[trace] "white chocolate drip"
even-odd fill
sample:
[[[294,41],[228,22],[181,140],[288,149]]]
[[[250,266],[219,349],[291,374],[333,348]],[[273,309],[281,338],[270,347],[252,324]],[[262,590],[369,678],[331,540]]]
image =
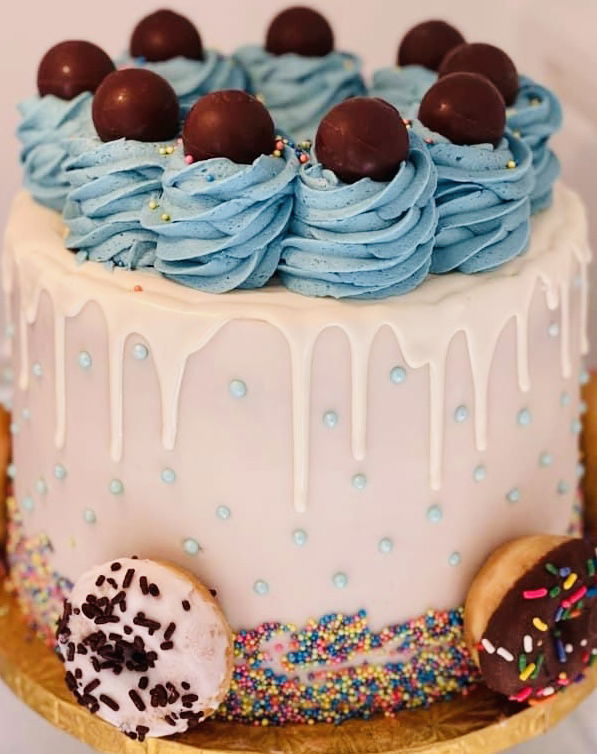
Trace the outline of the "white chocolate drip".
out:
[[[381,329],[388,326],[394,334],[407,367],[429,369],[430,415],[429,482],[433,491],[441,488],[445,410],[444,402],[446,357],[453,337],[461,332],[465,335],[473,377],[476,445],[480,452],[487,448],[487,396],[491,366],[499,336],[513,318],[516,324],[518,381],[521,392],[529,391],[528,332],[530,305],[538,286],[545,293],[548,309],[560,311],[562,376],[567,379],[572,373],[570,346],[570,303],[572,278],[579,276],[579,291],[571,294],[581,297],[581,351],[587,352],[587,265],[590,259],[582,206],[576,195],[559,185],[554,208],[534,219],[532,249],[524,256],[495,271],[478,276],[451,275],[429,278],[423,286],[405,297],[373,302],[339,302],[298,296],[274,285],[258,291],[240,291],[220,296],[200,293],[177,285],[147,271],[133,273],[90,263],[80,270],[73,255],[64,249],[62,220],[54,213],[36,206],[25,192],[17,197],[12,214],[27,213],[31,237],[8,237],[2,264],[7,324],[13,324],[12,296],[19,295],[20,388],[26,390],[32,377],[29,332],[37,317],[42,291],[50,297],[54,313],[56,416],[56,446],[65,444],[67,401],[65,378],[65,331],[67,319],[77,316],[88,302],[95,301],[103,311],[108,331],[112,459],[119,462],[123,452],[123,369],[127,337],[136,333],[147,342],[158,374],[162,408],[162,439],[165,450],[176,448],[179,397],[188,358],[208,344],[223,326],[236,319],[267,322],[284,336],[289,346],[292,378],[294,505],[298,513],[306,510],[309,494],[309,469],[312,355],[317,340],[324,330],[337,326],[346,334],[352,363],[351,444],[354,460],[363,461],[367,454],[368,360],[374,339]],[[134,285],[141,285],[143,290],[134,293]],[[30,223],[33,212],[38,221]]]

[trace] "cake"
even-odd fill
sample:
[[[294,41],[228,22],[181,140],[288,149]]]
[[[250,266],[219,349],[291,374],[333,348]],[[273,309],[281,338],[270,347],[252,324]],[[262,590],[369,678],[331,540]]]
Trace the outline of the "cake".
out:
[[[14,499],[8,502],[8,559],[11,586],[32,626],[55,648],[56,621],[64,609],[57,647],[65,654],[73,588],[92,569],[133,555],[186,568],[213,593],[235,636],[232,681],[216,718],[256,724],[335,722],[429,704],[486,681],[463,629],[463,606],[473,579],[490,553],[505,542],[528,535],[571,536],[580,534],[580,384],[585,382],[588,242],[584,208],[578,196],[544,168],[548,135],[525,142],[526,115],[520,114],[521,134],[506,130],[506,106],[498,87],[475,70],[448,71],[420,95],[419,120],[373,98],[357,97],[336,105],[309,134],[316,148],[279,130],[260,101],[240,91],[207,93],[191,110],[181,131],[172,113],[180,94],[152,70],[106,72],[92,101],[95,131],[72,134],[54,181],[71,186],[61,214],[23,190],[16,196],[9,217],[3,261],[7,330],[15,377],[12,411]],[[268,65],[284,76],[288,59],[334,65],[321,27],[322,47],[284,51],[289,42],[277,23],[268,38]],[[122,731],[139,738],[153,734],[147,725],[140,732],[121,724]],[[595,601],[590,587],[579,608],[591,610]],[[537,696],[548,686],[537,669]]]

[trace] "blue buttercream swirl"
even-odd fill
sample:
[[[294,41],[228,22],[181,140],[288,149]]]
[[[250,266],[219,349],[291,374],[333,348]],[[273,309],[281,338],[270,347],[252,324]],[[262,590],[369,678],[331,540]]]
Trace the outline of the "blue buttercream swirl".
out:
[[[270,112],[277,127],[297,141],[312,139],[322,118],[333,106],[350,97],[365,94],[365,86],[360,72],[361,66],[360,60],[351,54],[334,51],[323,57],[306,57],[290,53],[277,56],[269,53],[261,47],[252,45],[240,48],[235,54],[248,73],[251,91],[262,100]]]
[[[181,154],[176,154],[163,178],[163,192],[159,209],[152,211],[146,208],[142,219],[144,227],[159,235],[155,268],[167,277],[190,287],[213,293],[221,293],[238,288],[257,288],[263,286],[273,275],[279,262],[282,240],[286,232],[293,204],[294,183],[300,163],[293,149],[286,147],[281,157],[261,155],[250,165],[237,164],[226,158],[214,158],[186,165]]]
[[[69,249],[78,251],[81,258],[132,269],[149,266],[154,262],[157,237],[154,232],[142,227],[140,219],[142,209],[150,202],[157,202],[161,193],[162,176],[170,156],[159,152],[163,145],[123,139],[104,143],[96,139],[74,139],[69,146],[70,157],[66,165],[66,175],[71,187],[64,209],[64,219],[69,230],[66,244]]]
[[[555,94],[545,87],[524,76],[520,76],[520,88],[515,103],[507,112],[507,124],[512,131],[518,133],[532,151],[533,167],[536,179],[535,188],[531,195],[531,212],[535,213],[551,205],[554,183],[560,173],[560,164],[558,158],[549,147],[549,139],[562,125],[562,109],[559,101]]]
[[[124,64],[145,68],[161,76],[171,84],[178,98],[182,119],[199,98],[209,92],[227,89],[236,89],[245,90],[248,85],[247,75],[241,65],[232,57],[228,57],[214,50],[204,50],[204,60],[195,60],[182,57],[176,57],[166,61],[154,62],[148,62],[141,59],[125,59]]]
[[[439,134],[429,131],[418,121],[413,121],[413,128],[427,140],[427,147],[438,172],[438,183],[435,196],[439,216],[431,266],[431,273],[444,273],[456,270],[466,273],[475,273],[496,268],[524,252],[528,245],[530,234],[530,196],[534,186],[531,151],[524,141],[507,131],[497,148],[490,144],[456,146]]]
[[[437,81],[437,73],[422,66],[416,65],[409,65],[401,67],[396,66],[379,69],[373,73],[372,84],[369,91],[369,96],[381,98],[396,107],[404,118],[412,118],[416,117],[420,103],[427,91]]]
[[[64,100],[51,95],[33,97],[19,104],[18,108],[22,119],[18,127],[17,134],[22,144],[20,159],[24,169],[24,185],[38,202],[53,209],[61,211],[70,185],[64,174],[64,167],[67,157],[66,141],[76,136],[92,135],[94,131],[91,115],[92,94],[84,92],[71,100]]]
[[[433,195],[436,185],[436,172],[428,151],[421,139],[411,132],[409,155],[391,182],[378,182],[365,177],[353,184],[345,184],[331,171],[318,164],[303,166],[297,184],[294,210],[289,234],[284,243],[279,271],[282,282],[293,291],[310,296],[329,296],[337,298],[373,299],[406,293],[421,284],[429,273],[437,216]]]

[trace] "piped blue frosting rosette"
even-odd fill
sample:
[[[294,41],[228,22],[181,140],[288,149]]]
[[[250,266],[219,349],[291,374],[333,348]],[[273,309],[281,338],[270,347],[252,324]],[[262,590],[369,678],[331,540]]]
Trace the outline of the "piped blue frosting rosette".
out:
[[[398,66],[386,67],[375,71],[372,78],[372,84],[369,92],[369,96],[380,98],[388,102],[398,109],[401,115],[406,118],[412,118],[416,116],[421,101],[424,95],[437,79],[437,72],[418,65],[408,65],[402,67]]]
[[[357,57],[347,53],[335,51],[321,57],[306,57],[291,53],[272,55],[261,47],[252,45],[240,48],[235,54],[247,72],[251,91],[264,102],[278,128],[288,134],[296,141],[312,139],[321,119],[333,106],[350,97],[364,94],[365,86],[360,72],[361,64]]]
[[[204,50],[204,60],[196,60],[183,57],[176,57],[169,60],[157,62],[148,62],[141,59],[125,59],[123,64],[147,69],[159,75],[168,81],[178,97],[182,120],[196,101],[203,95],[213,91],[232,89],[246,90],[248,86],[247,76],[241,65],[232,57],[225,56],[214,50]]]
[[[524,141],[507,131],[497,148],[489,144],[464,146],[453,144],[442,136],[428,130],[419,121],[413,121],[412,128],[425,138],[427,148],[437,169],[438,181],[435,197],[439,214],[431,267],[431,273],[445,273],[457,270],[464,273],[475,273],[494,269],[526,251],[530,236],[530,196],[534,186],[531,151]]]
[[[161,193],[162,177],[173,146],[122,139],[104,143],[96,139],[75,139],[69,146],[70,158],[66,165],[66,175],[71,187],[64,210],[64,219],[68,227],[67,248],[79,252],[81,258],[132,269],[149,266],[154,263],[157,235],[140,224],[141,210],[149,203],[156,203]]]
[[[520,76],[520,88],[515,103],[507,112],[507,125],[514,133],[519,134],[532,151],[533,167],[536,179],[535,187],[531,195],[531,212],[535,213],[551,205],[554,183],[560,173],[560,164],[558,158],[549,147],[549,139],[562,125],[562,109],[559,101],[555,94],[545,87],[524,76]]]
[[[303,166],[297,182],[295,204],[289,235],[284,242],[279,272],[282,282],[292,291],[311,296],[330,296],[335,298],[376,299],[409,292],[423,282],[429,271],[437,218],[437,213],[433,196],[436,186],[436,171],[426,146],[416,134],[409,132],[410,151],[395,177],[390,182],[377,182],[365,177],[353,184],[345,184],[331,171],[318,164]]]
[[[282,240],[286,232],[293,205],[294,182],[298,172],[299,162],[294,150],[287,146],[280,157],[261,155],[250,165],[237,164],[226,158],[214,158],[187,165],[182,154],[176,154],[163,179],[163,193],[159,208],[153,211],[146,207],[143,216],[143,226],[159,235],[155,268],[168,277],[187,286],[212,293],[221,293],[238,288],[257,288],[263,286],[273,275],[279,262]]]
[[[77,136],[93,135],[94,131],[91,115],[92,94],[84,92],[71,100],[63,100],[53,95],[35,96],[19,104],[19,111],[22,118],[17,133],[22,145],[20,159],[24,169],[24,185],[38,202],[55,210],[61,211],[70,185],[64,173],[64,166],[68,156],[66,141]]]

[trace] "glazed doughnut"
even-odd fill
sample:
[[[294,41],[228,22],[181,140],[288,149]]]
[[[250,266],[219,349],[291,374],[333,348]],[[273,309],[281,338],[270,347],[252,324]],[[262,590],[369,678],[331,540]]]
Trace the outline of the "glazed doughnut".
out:
[[[597,660],[597,561],[595,543],[585,539],[540,535],[524,537],[505,544],[492,554],[474,580],[465,605],[465,633],[467,644],[487,686],[519,702],[547,699],[557,691],[582,678],[584,671]]]
[[[58,646],[66,668],[66,683],[78,702],[134,739],[143,741],[146,736],[159,737],[185,731],[194,727],[215,711],[229,688],[232,669],[232,634],[211,593],[191,575],[169,564],[133,558],[121,558],[90,569],[77,580],[59,623],[57,631]]]

